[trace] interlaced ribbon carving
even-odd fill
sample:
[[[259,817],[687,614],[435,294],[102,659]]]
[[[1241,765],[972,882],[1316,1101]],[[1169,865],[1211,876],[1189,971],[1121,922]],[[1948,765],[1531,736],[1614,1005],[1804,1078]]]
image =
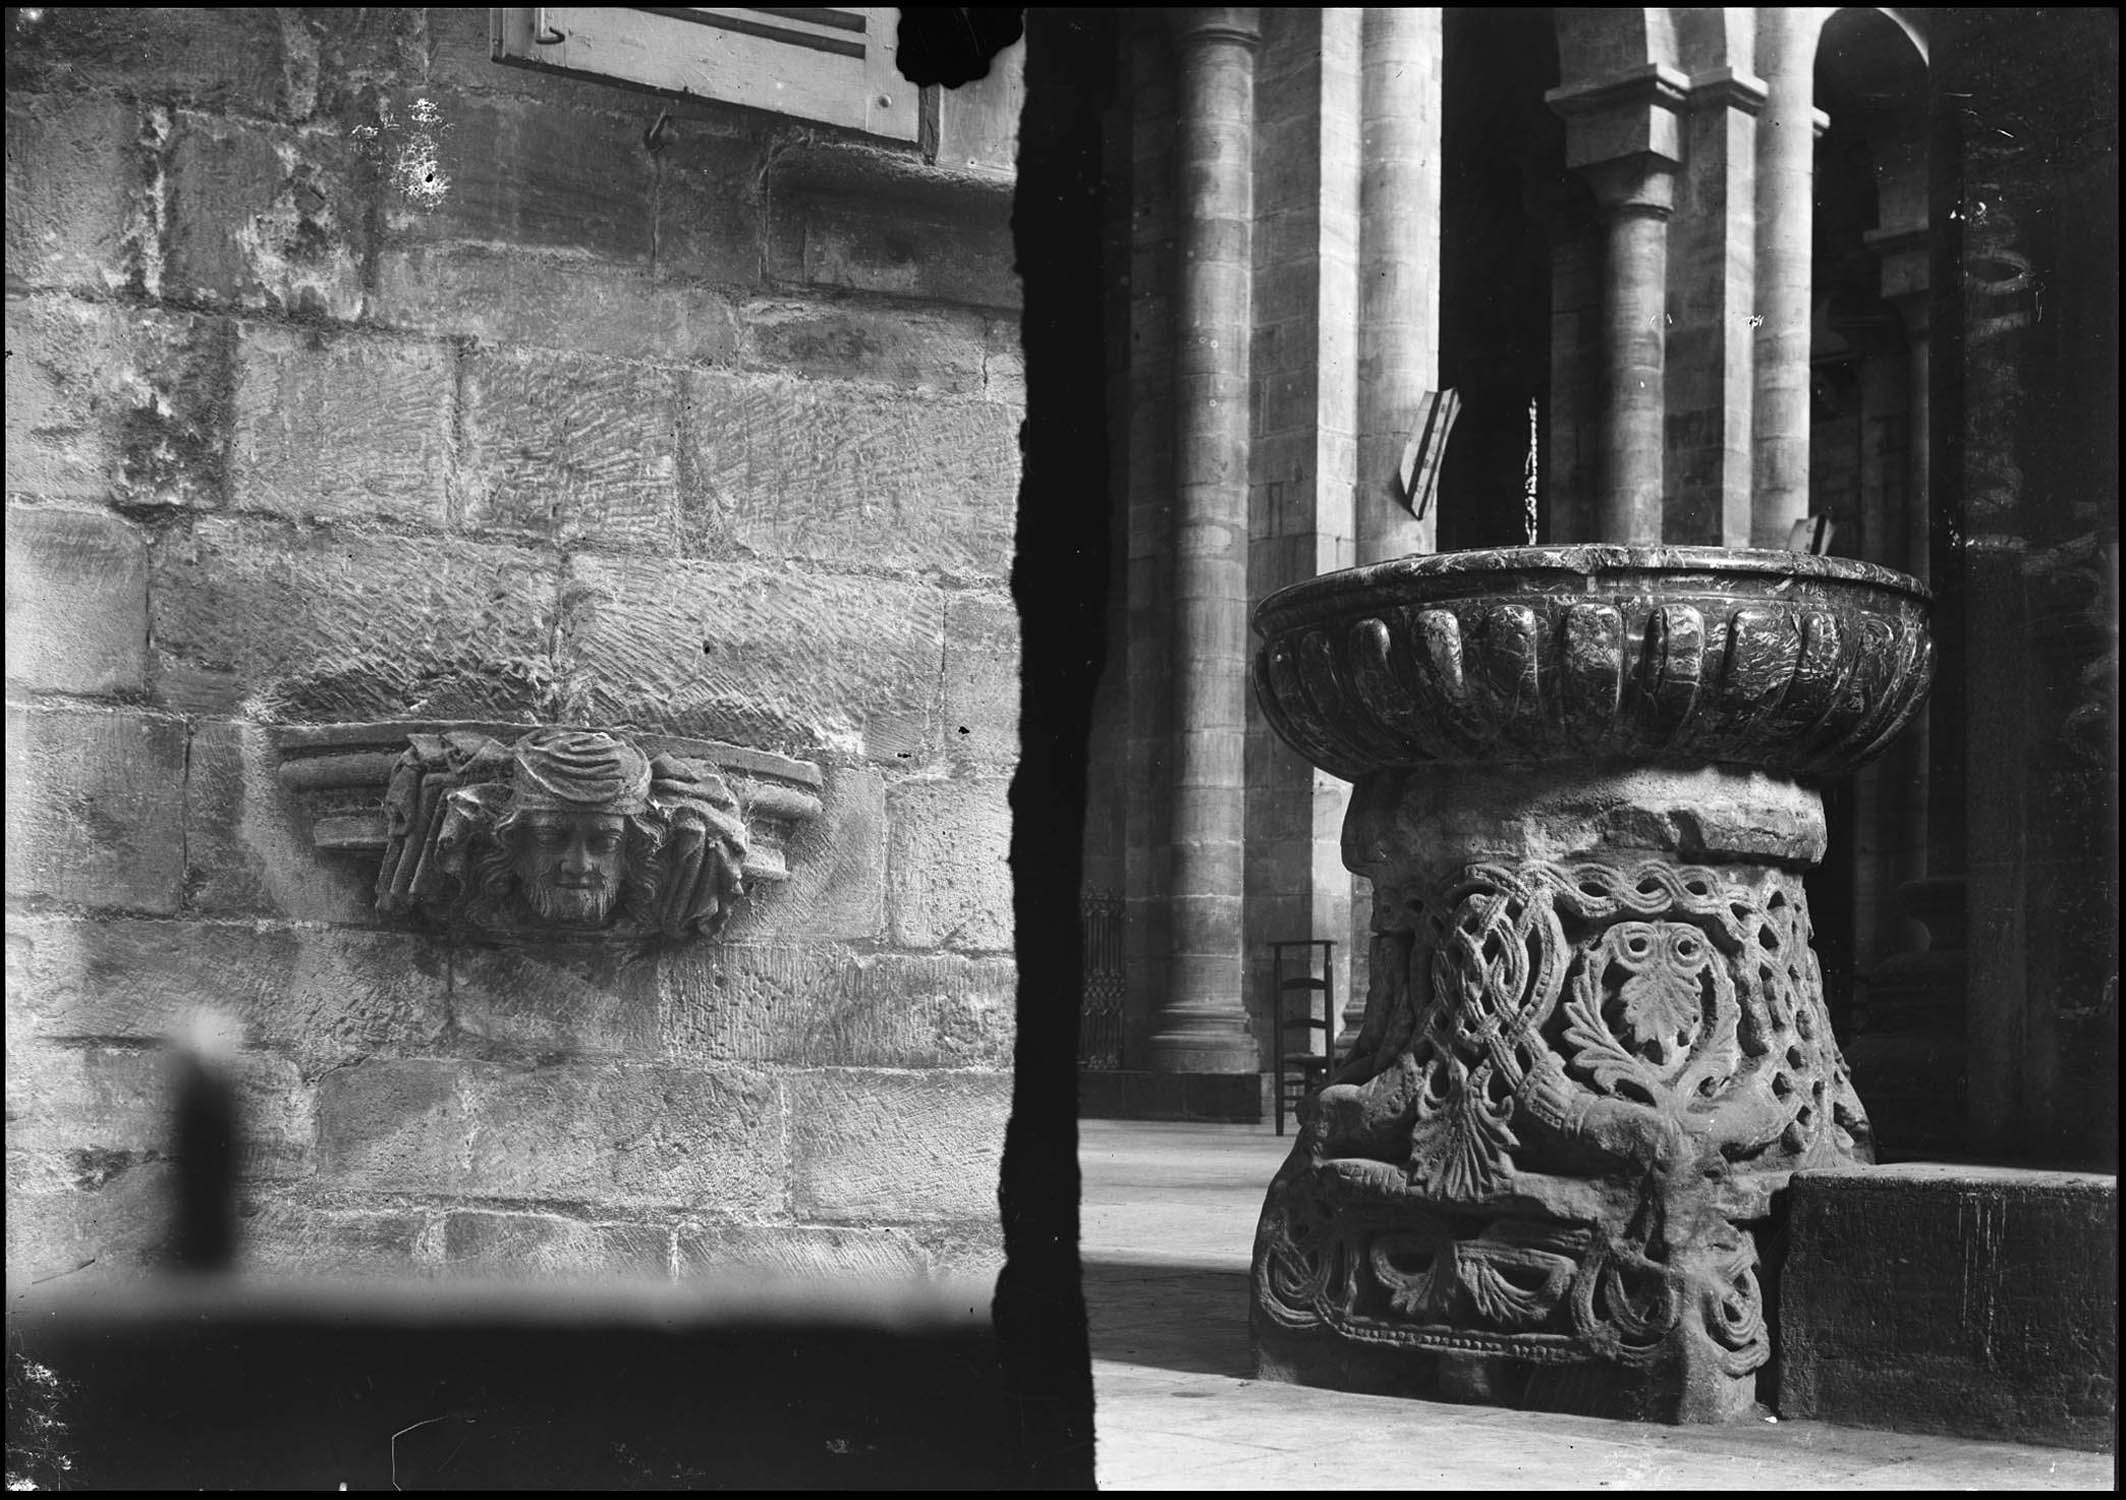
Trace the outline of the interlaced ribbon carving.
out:
[[[1643,1366],[1685,1333],[1714,1350],[1721,1369],[1739,1378],[1768,1356],[1754,1243],[1713,1200],[1714,1186],[1732,1179],[1869,1156],[1866,1125],[1825,1020],[1799,876],[1767,866],[1731,871],[1654,859],[1470,864],[1446,888],[1407,902],[1415,926],[1376,935],[1373,982],[1357,1055],[1312,1109],[1301,1154],[1271,1192],[1258,1301],[1275,1321],[1294,1327],[1329,1325],[1350,1338],[1441,1349],[1487,1349],[1526,1360],[1602,1359]],[[1577,1206],[1531,1214],[1530,1201]]]

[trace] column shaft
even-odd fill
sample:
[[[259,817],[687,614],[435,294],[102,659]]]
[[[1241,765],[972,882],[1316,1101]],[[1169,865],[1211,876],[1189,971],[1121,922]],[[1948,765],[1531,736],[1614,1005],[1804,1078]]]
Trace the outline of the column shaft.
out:
[[[1257,1049],[1245,1026],[1242,939],[1248,500],[1249,380],[1254,48],[1259,35],[1254,9],[1195,9],[1176,12],[1182,103],[1177,138],[1183,217],[1176,357],[1175,768],[1172,822],[1173,882],[1169,985],[1151,1043],[1154,1067],[1177,1072],[1252,1073]]]
[[[1442,13],[1438,7],[1366,7],[1362,25],[1362,145],[1359,344],[1360,412],[1355,529],[1360,564],[1436,549],[1436,514],[1418,521],[1397,498],[1398,467],[1425,393],[1438,383]]]
[[[1626,204],[1612,210],[1607,229],[1608,262],[1604,284],[1604,368],[1608,407],[1604,430],[1605,476],[1597,507],[1597,539],[1605,542],[1638,543],[1660,541],[1664,468],[1665,365],[1666,210],[1640,204]]]
[[[1751,74],[1724,66],[1691,80],[1686,144],[1669,238],[1669,333],[1666,375],[1668,400],[1662,538],[1669,543],[1745,546],[1749,538],[1752,476],[1751,427],[1754,399],[1751,315],[1755,308],[1755,195],[1757,115],[1763,105],[1763,87]]]
[[[1669,224],[1682,152],[1681,110],[1688,95],[1687,79],[1665,64],[1649,62],[1550,92],[1549,103],[1567,122],[1567,164],[1582,174],[1601,210],[1604,240],[1600,284],[1601,355],[1596,371],[1600,461],[1588,540],[1610,543],[1658,542],[1662,539],[1666,460]]]
[[[1810,371],[1814,143],[1817,129],[1813,90],[1815,48],[1826,12],[1817,8],[1759,7],[1756,61],[1768,93],[1758,130],[1755,383],[1752,435],[1754,488],[1750,545],[1777,548],[1787,547],[1792,526],[1809,513]]]

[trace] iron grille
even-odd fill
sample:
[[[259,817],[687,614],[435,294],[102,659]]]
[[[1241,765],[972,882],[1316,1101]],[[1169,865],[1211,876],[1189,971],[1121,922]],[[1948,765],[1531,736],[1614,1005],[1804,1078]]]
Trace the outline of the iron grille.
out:
[[[1125,993],[1124,904],[1119,892],[1088,891],[1081,894],[1081,922],[1084,957],[1078,1061],[1082,1068],[1110,1070],[1122,1068],[1122,1019]]]

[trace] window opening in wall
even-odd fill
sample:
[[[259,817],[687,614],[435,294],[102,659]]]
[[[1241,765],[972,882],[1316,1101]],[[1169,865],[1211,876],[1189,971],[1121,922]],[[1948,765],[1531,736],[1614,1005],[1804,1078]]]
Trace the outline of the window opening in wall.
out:
[[[845,128],[890,140],[914,143],[920,134],[919,90],[899,73],[896,61],[896,11],[890,8],[540,7],[498,8],[493,12],[493,57],[499,62],[755,108]]]

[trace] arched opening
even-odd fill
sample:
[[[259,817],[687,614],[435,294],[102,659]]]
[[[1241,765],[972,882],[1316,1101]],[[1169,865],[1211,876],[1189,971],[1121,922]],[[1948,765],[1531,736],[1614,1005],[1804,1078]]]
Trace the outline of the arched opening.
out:
[[[1443,116],[1441,218],[1441,386],[1457,390],[1463,402],[1441,472],[1439,546],[1444,550],[1523,544],[1528,539],[1520,502],[1530,445],[1530,403],[1546,414],[1551,406],[1552,233],[1593,216],[1584,185],[1565,168],[1565,123],[1544,101],[1559,80],[1555,26],[1547,8],[1447,8],[1444,13]]]
[[[1928,294],[1926,63],[1907,28],[1878,8],[1848,8],[1830,16],[1821,33],[1815,64],[1815,99],[1830,121],[1816,142],[1813,206],[1809,515],[1830,522],[1829,551],[1928,576],[1926,314]],[[1809,878],[1830,1014],[1841,1030],[1886,1020],[1861,1014],[1872,992],[1867,978],[1893,954],[1925,943],[1899,891],[1926,873],[1926,746],[1915,731],[1882,762],[1824,788],[1832,857]],[[1883,1118],[1888,1152],[1914,1150],[1950,1126],[1961,1105],[1928,1088],[1905,1097],[1889,1081],[1867,1095]]]

